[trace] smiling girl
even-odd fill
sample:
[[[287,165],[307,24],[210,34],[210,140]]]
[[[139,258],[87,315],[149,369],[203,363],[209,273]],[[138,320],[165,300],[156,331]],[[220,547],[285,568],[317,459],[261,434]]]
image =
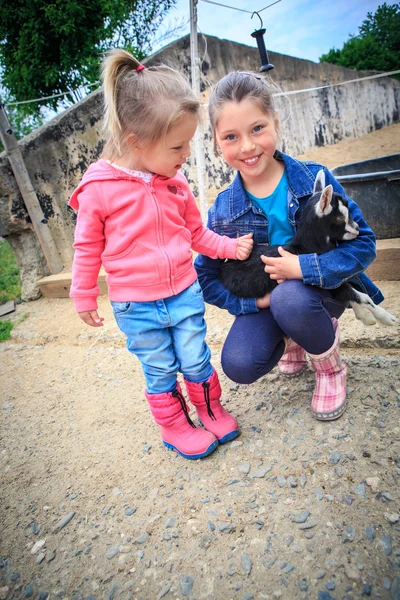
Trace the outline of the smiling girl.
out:
[[[338,320],[346,306],[333,300],[330,290],[349,280],[359,289],[369,294],[376,304],[383,300],[382,294],[363,272],[375,258],[375,236],[365,221],[358,206],[347,197],[350,216],[359,225],[359,234],[355,240],[338,243],[336,248],[320,256],[314,254],[294,255],[280,248],[280,258],[263,258],[266,272],[281,284],[263,298],[240,298],[228,291],[219,280],[221,260],[202,256],[197,257],[195,264],[206,301],[227,310],[236,317],[222,349],[222,367],[227,376],[238,383],[252,383],[267,373],[278,363],[282,375],[291,376],[299,374],[306,365],[306,352],[310,358],[317,379],[311,406],[315,418],[323,420],[337,419],[346,408],[346,381],[347,367],[340,358]],[[326,184],[333,186],[333,191],[345,196],[344,190],[325,167],[313,162],[300,162],[277,150],[279,121],[268,84],[259,74],[233,71],[217,83],[210,97],[209,112],[216,147],[230,166],[238,172],[233,183],[219,195],[209,211],[208,227],[214,231],[234,238],[250,231],[254,233],[254,242],[281,245],[291,242],[302,212],[312,194],[317,173],[324,169]]]

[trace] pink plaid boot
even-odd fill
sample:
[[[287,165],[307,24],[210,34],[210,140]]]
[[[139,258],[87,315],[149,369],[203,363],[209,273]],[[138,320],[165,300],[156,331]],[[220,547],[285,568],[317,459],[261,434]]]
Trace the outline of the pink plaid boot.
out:
[[[205,428],[213,433],[221,444],[233,439],[239,435],[239,429],[236,419],[225,410],[220,403],[222,392],[217,372],[214,370],[207,382],[199,383],[190,382],[185,379],[185,383],[189,398],[191,402],[195,407],[198,417]]]
[[[185,458],[192,459],[202,458],[208,455],[218,446],[218,442],[215,436],[211,433],[195,426],[190,418],[187,406],[178,382],[176,390],[168,393],[152,394],[145,392],[145,396],[149,403],[151,411],[156,422],[160,425],[161,435],[163,442],[166,447],[175,451]]]
[[[313,396],[311,409],[315,416],[319,420],[332,420],[336,419],[342,415],[346,407],[346,383],[347,365],[343,363],[340,357],[339,346],[339,325],[337,319],[332,319],[335,335],[335,339],[332,347],[327,351],[321,355],[313,355],[309,354],[316,377],[316,385]]]
[[[305,350],[290,338],[284,337],[285,347],[284,354],[278,363],[278,367],[281,374],[288,377],[293,377],[299,375],[303,370],[307,363]]]

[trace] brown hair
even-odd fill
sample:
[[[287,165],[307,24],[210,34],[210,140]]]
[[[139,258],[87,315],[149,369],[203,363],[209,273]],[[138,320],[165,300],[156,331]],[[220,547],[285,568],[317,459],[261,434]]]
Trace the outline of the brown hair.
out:
[[[198,115],[200,104],[185,77],[176,70],[166,65],[151,66],[137,71],[140,62],[127,51],[117,49],[109,52],[102,64],[102,76],[105,108],[103,127],[108,139],[104,152],[111,159],[122,155],[127,148],[128,137],[132,135],[144,145],[151,146],[159,140],[188,113]]]
[[[209,116],[214,136],[214,148],[216,152],[217,150],[215,131],[219,111],[226,102],[234,102],[238,103],[245,99],[250,99],[266,114],[268,114],[271,118],[275,119],[275,107],[271,90],[267,80],[263,77],[255,73],[244,71],[234,71],[222,78],[216,85],[211,93],[208,106]]]

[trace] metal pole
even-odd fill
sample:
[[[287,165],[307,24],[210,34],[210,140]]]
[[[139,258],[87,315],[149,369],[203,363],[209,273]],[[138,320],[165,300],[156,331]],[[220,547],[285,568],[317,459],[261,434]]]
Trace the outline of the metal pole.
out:
[[[0,104],[0,136],[5,149],[12,169],[27,210],[31,219],[34,230],[36,234],[50,271],[53,274],[59,273],[63,268],[58,252],[43,213],[37,197],[32,185],[17,141],[10,125],[4,105]]]
[[[197,180],[199,195],[200,211],[204,223],[207,219],[207,207],[205,195],[205,183],[204,134],[201,118],[194,139],[195,145],[195,154],[197,170]],[[192,88],[197,98],[200,98],[200,80],[198,52],[197,33],[197,8],[198,0],[190,0],[190,39],[191,61],[191,68]]]

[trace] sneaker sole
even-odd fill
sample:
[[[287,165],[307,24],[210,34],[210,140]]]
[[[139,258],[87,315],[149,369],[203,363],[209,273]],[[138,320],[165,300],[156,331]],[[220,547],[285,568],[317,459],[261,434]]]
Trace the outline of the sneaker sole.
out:
[[[194,459],[192,460],[203,458],[207,456],[211,453],[217,448],[218,444],[218,440],[215,440],[205,451],[205,452],[198,454],[186,454],[182,452],[176,447],[175,446],[164,441],[163,442],[164,445],[169,449],[174,451],[180,455],[181,456],[187,459]]]

